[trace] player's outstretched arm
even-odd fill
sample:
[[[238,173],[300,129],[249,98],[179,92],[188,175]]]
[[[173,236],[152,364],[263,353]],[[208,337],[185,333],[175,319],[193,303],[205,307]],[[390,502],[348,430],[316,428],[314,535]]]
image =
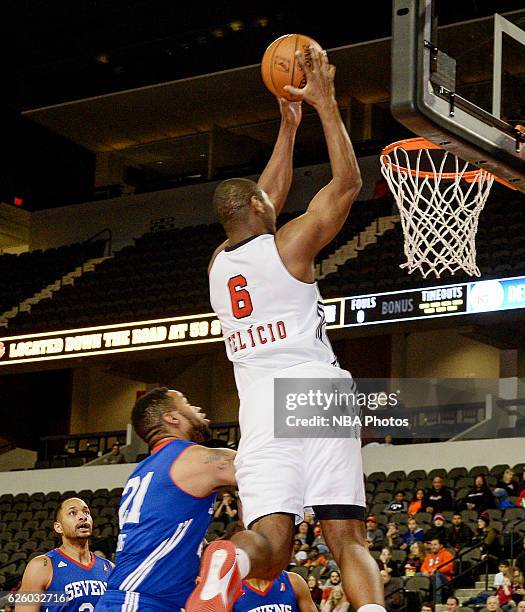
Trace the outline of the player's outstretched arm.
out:
[[[235,451],[222,448],[210,448],[196,445],[189,448],[176,459],[170,469],[170,475],[174,483],[186,492],[197,497],[204,497],[225,486],[236,486],[234,465]]]
[[[274,206],[277,216],[282,211],[290,189],[293,177],[293,154],[296,132],[302,118],[301,101],[293,102],[282,98],[278,98],[281,114],[281,121],[278,136],[271,156],[258,181],[258,186],[267,193]]]
[[[53,571],[51,561],[46,555],[40,555],[29,562],[24,572],[19,593],[32,593],[37,592],[41,593],[47,590],[52,579]],[[15,612],[38,612],[41,608],[41,604],[34,604],[26,605],[25,603],[22,605],[16,605]]]
[[[358,195],[362,185],[360,171],[350,139],[340,115],[335,96],[334,80],[335,67],[329,64],[325,53],[311,47],[312,62],[307,66],[301,53],[297,56],[307,78],[307,85],[302,89],[286,86],[289,92],[301,97],[315,108],[319,115],[323,128],[328,150],[332,175],[331,181],[317,193],[310,203],[305,214],[289,222],[277,233],[276,240],[279,251],[286,266],[293,275],[306,282],[313,281],[313,261],[318,252],[335,237],[346,220],[352,205]]]
[[[300,612],[317,612],[317,608],[311,596],[310,591],[306,582],[301,576],[293,572],[287,572],[290,581],[295,593],[298,607]]]

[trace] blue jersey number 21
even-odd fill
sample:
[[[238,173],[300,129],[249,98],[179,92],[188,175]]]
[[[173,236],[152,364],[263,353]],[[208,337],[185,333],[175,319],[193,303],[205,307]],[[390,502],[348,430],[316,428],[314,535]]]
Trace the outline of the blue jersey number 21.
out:
[[[129,492],[128,496],[121,505],[119,509],[119,520],[120,530],[127,523],[139,523],[140,519],[140,513],[143,502],[154,473],[152,470],[146,474],[143,478],[139,476],[129,479],[123,492],[123,498]]]

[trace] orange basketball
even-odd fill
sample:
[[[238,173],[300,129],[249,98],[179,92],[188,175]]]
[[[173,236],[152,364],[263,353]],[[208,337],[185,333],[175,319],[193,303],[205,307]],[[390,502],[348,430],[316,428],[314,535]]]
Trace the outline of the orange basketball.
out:
[[[320,50],[322,49],[318,43],[310,37],[300,34],[289,34],[280,37],[271,43],[267,48],[263,56],[261,65],[262,79],[267,88],[275,95],[291,100],[298,99],[284,90],[284,86],[289,85],[299,88],[306,86],[306,79],[303,71],[296,60],[295,51],[302,51],[307,63],[312,60],[309,45],[313,45]]]

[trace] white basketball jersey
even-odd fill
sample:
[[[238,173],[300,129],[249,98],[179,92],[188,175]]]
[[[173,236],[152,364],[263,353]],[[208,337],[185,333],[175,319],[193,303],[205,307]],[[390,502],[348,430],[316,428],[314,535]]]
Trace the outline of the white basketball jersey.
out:
[[[210,296],[211,304],[220,321],[225,341],[228,358],[233,362],[237,387],[240,397],[254,381],[288,367],[310,362],[322,362],[336,364],[336,358],[326,334],[324,310],[317,284],[299,281],[288,272],[280,257],[272,234],[263,234],[246,240],[232,247],[228,247],[217,255],[210,271]]]

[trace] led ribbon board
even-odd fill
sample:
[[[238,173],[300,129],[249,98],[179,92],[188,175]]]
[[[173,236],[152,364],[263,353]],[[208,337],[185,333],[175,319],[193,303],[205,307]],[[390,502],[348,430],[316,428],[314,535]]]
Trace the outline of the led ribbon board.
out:
[[[223,340],[220,323],[214,313],[179,317],[69,330],[0,338],[5,346],[5,354],[0,360],[0,367],[13,364],[112,354],[125,352],[166,348],[219,341]],[[481,281],[331,299],[324,300],[327,329],[372,325],[525,308],[525,277]]]

